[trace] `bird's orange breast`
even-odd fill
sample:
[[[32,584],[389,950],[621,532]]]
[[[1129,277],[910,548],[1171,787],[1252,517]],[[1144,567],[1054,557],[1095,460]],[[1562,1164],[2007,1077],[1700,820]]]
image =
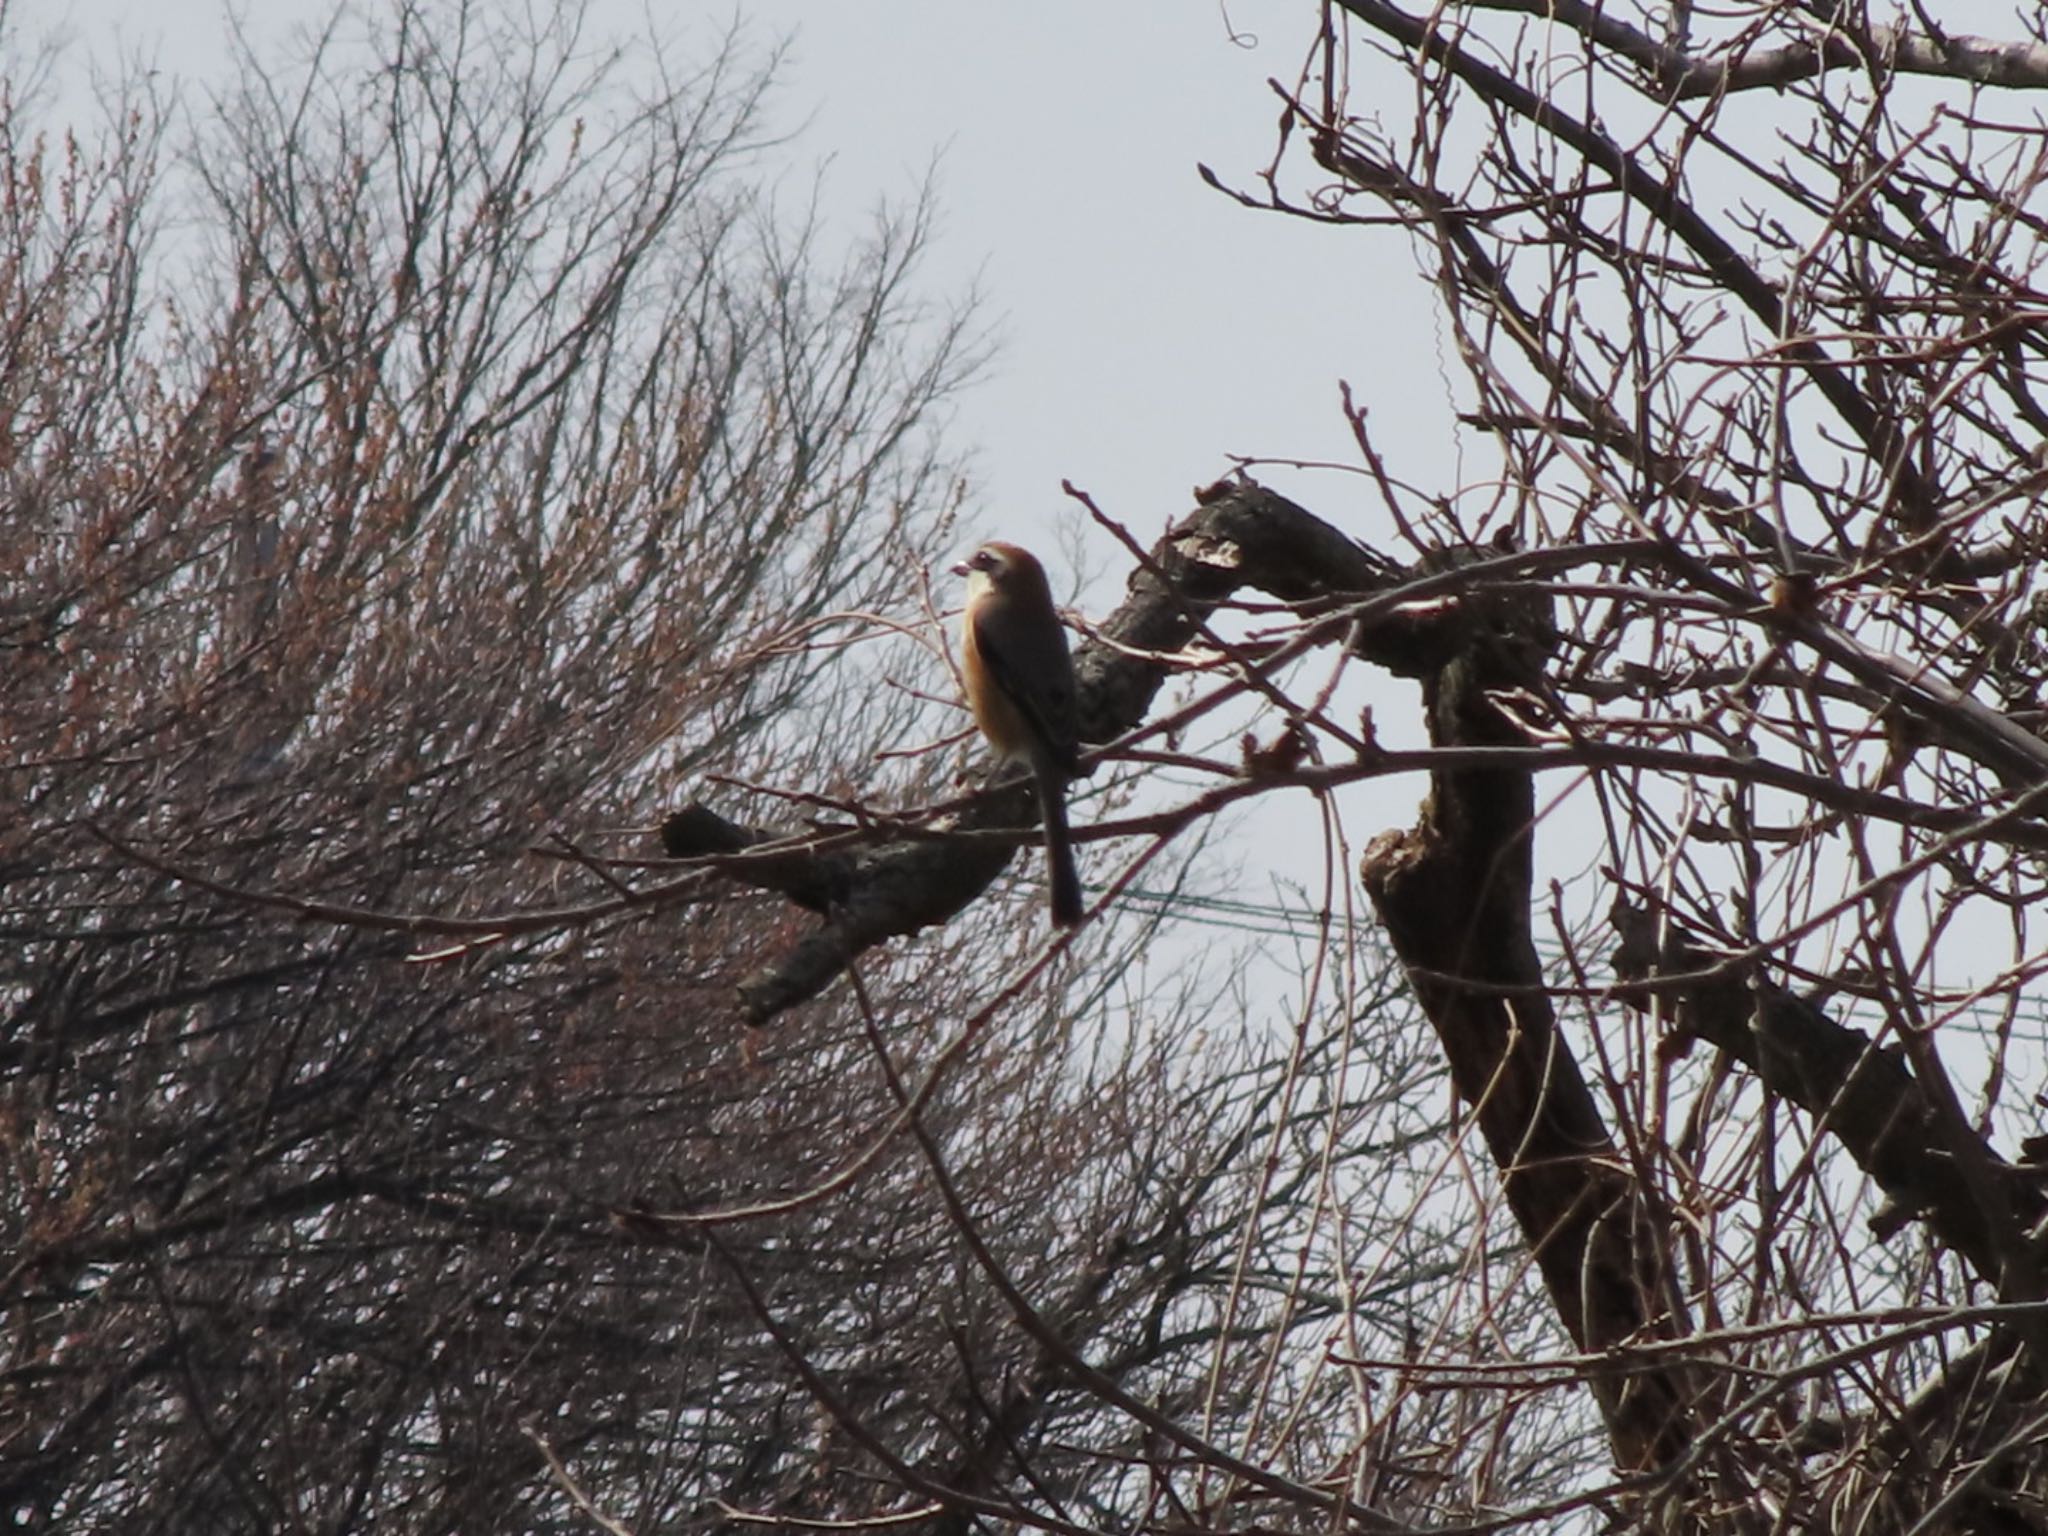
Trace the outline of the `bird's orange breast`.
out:
[[[964,680],[969,704],[981,733],[1000,756],[1013,760],[1025,760],[1031,756],[1032,734],[1028,720],[998,684],[992,669],[983,662],[972,621],[963,626]]]

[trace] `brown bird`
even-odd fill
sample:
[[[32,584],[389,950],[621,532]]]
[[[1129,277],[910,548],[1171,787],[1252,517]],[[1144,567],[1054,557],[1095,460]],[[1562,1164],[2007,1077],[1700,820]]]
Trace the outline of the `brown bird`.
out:
[[[953,571],[969,579],[963,621],[963,668],[968,701],[982,734],[1002,761],[1028,763],[1037,788],[1050,880],[1052,921],[1062,927],[1079,923],[1083,909],[1082,891],[1071,848],[1065,801],[1065,786],[1079,774],[1076,732],[1076,689],[1071,657],[1043,567],[1028,551],[1007,542],[988,542]]]

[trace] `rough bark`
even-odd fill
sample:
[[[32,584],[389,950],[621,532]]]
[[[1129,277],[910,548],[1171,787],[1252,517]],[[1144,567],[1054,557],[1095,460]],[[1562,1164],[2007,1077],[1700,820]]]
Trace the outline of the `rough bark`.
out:
[[[1361,877],[1443,1047],[1461,1098],[1472,1107],[1560,1320],[1582,1352],[1677,1336],[1662,1215],[1647,1199],[1611,1136],[1558,1025],[1530,929],[1534,787],[1532,773],[1507,767],[1436,772],[1418,825],[1377,839],[1362,860]],[[1405,620],[1384,634],[1365,629],[1354,642],[1363,655],[1422,678],[1432,744],[1441,747],[1524,745],[1524,732],[1494,701],[1492,691],[1535,683],[1553,639],[1544,603],[1496,595],[1435,606],[1426,622]],[[1638,1472],[1669,1465],[1685,1451],[1691,1435],[1683,1377],[1673,1369],[1619,1369],[1591,1380],[1621,1466]]]

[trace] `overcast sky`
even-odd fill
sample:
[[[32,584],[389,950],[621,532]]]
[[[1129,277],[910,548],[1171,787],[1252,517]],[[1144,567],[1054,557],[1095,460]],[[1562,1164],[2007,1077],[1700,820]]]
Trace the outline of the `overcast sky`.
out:
[[[909,188],[937,152],[945,230],[940,263],[948,275],[979,272],[1004,342],[996,373],[969,403],[962,425],[983,452],[989,514],[1003,521],[1061,515],[1060,479],[1090,488],[1107,509],[1148,529],[1188,508],[1190,488],[1220,475],[1232,453],[1350,461],[1356,457],[1338,408],[1337,381],[1348,377],[1380,422],[1416,445],[1450,436],[1452,408],[1436,365],[1433,320],[1404,241],[1384,231],[1342,231],[1244,210],[1201,183],[1197,162],[1246,185],[1272,157],[1279,106],[1267,78],[1296,79],[1314,15],[1300,0],[1213,4],[934,5],[913,0],[827,6],[795,0],[763,0],[746,8],[761,26],[796,30],[790,100],[816,104],[809,144],[834,154],[838,189]],[[1363,512],[1356,486],[1333,482],[1320,509],[1337,520]]]
[[[1094,0],[1012,6],[934,4],[927,0],[741,0],[736,13],[761,46],[792,40],[775,118],[801,131],[786,161],[793,191],[807,193],[810,168],[823,165],[828,207],[852,230],[883,200],[907,201],[936,169],[941,229],[926,276],[939,293],[979,287],[1002,347],[990,375],[961,404],[960,439],[978,452],[979,508],[988,525],[1043,543],[1048,522],[1078,516],[1059,493],[1062,477],[1092,491],[1108,511],[1147,529],[1187,509],[1189,489],[1226,471],[1231,453],[1348,460],[1354,456],[1337,405],[1337,381],[1347,377],[1385,429],[1419,451],[1451,436],[1451,401],[1436,362],[1434,319],[1403,241],[1387,232],[1341,231],[1243,211],[1198,180],[1197,161],[1245,183],[1271,158],[1278,105],[1267,78],[1295,79],[1314,18],[1303,0],[1102,4]],[[70,30],[93,52],[118,43],[152,56],[165,76],[189,82],[219,71],[224,8],[207,0],[92,0],[43,12],[18,6],[13,23]],[[646,25],[638,0],[595,0],[592,34],[635,35]],[[654,7],[687,38],[716,39],[734,10]],[[265,30],[326,15],[328,0],[272,0],[257,13]],[[1317,509],[1340,521],[1365,515],[1366,499],[1338,480]],[[1089,544],[1103,574],[1123,563],[1106,538]],[[1114,602],[1121,578],[1091,588],[1096,603]],[[1309,494],[1307,485],[1276,469],[1273,482]]]

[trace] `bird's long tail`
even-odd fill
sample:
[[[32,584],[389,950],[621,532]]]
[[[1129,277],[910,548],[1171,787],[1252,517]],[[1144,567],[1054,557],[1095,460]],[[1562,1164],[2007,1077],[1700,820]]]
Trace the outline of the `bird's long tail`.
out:
[[[1082,889],[1072,849],[1066,810],[1063,778],[1049,765],[1040,765],[1035,773],[1048,866],[1051,895],[1050,907],[1053,924],[1069,928],[1080,922],[1084,908]]]

